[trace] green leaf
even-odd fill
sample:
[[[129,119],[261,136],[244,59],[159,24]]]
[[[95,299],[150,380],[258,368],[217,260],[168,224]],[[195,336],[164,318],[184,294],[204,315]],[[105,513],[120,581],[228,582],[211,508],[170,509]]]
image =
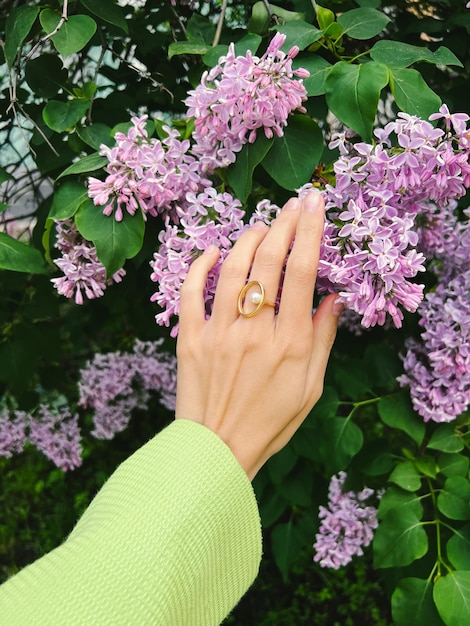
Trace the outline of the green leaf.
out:
[[[340,401],[337,393],[335,387],[327,385],[324,388],[322,395],[313,408],[306,419],[303,424],[303,428],[307,428],[313,426],[318,418],[325,419],[335,417]]]
[[[95,149],[98,150],[102,144],[109,146],[107,147],[114,145],[115,141],[111,136],[111,128],[105,124],[101,123],[96,123],[89,126],[80,127],[76,129],[77,134],[83,142]]]
[[[297,57],[293,60],[293,69],[303,68],[309,71],[310,75],[308,78],[303,79],[303,83],[307,91],[307,96],[316,96],[325,94],[326,88],[325,84],[326,76],[332,65],[322,57],[315,54],[310,54]]]
[[[465,476],[468,474],[470,462],[468,457],[454,453],[443,453],[439,455],[437,463],[438,463],[439,471],[447,477],[454,476]]]
[[[313,488],[313,473],[310,465],[298,464],[281,482],[276,485],[278,491],[291,505],[295,505],[303,507],[307,507],[311,505]]]
[[[81,184],[75,181],[67,181],[55,191],[48,217],[54,220],[66,220],[72,217],[76,212],[80,206],[88,196],[87,189]]]
[[[59,179],[65,176],[75,174],[86,173],[98,170],[105,166],[108,162],[107,158],[96,153],[84,157],[74,163],[65,169],[58,177]]]
[[[305,13],[287,10],[277,5],[270,3],[270,8],[273,14],[278,18],[280,18],[281,23],[288,23],[294,21],[294,22],[299,21],[303,21],[305,18]]]
[[[344,30],[344,34],[351,38],[361,40],[371,39],[380,33],[385,27],[390,20],[385,14],[372,8],[358,8],[346,12],[339,16],[337,20]]]
[[[370,140],[381,91],[387,84],[389,79],[389,74],[385,65],[372,62],[365,63],[360,65],[352,65],[342,61],[335,64],[327,74],[325,83],[327,104],[336,117],[346,125],[353,129],[366,140]]]
[[[293,22],[288,22],[284,25],[274,27],[277,31],[286,35],[286,39],[283,45],[283,49],[289,49],[293,46],[298,46],[300,50],[303,50],[313,43],[321,39],[324,33],[315,27],[303,21],[295,21]]]
[[[374,564],[376,568],[403,567],[424,556],[428,549],[428,538],[420,519],[412,509],[403,507],[398,510],[390,510],[379,524],[373,540]]]
[[[8,13],[5,25],[5,42],[4,51],[5,59],[9,68],[12,68],[16,56],[24,41],[28,35],[40,11],[39,7],[33,6],[21,6],[12,8]]]
[[[56,95],[68,79],[68,71],[64,68],[60,58],[52,54],[44,53],[28,62],[25,67],[25,77],[28,84],[34,92],[36,96],[43,98],[51,98]]]
[[[117,222],[113,216],[104,216],[100,207],[96,207],[90,199],[81,205],[75,216],[75,222],[79,231],[84,238],[94,243],[100,260],[106,268],[108,276],[111,276],[124,265],[126,259],[133,258],[140,250],[142,246],[145,227],[143,216],[140,211],[133,216],[125,212],[122,222]]]
[[[13,176],[7,172],[4,168],[0,167],[0,185],[10,180],[13,180]]]
[[[126,34],[128,34],[129,30],[124,11],[118,6],[114,0],[80,0],[81,4],[92,13],[102,20],[119,28]]]
[[[439,616],[433,601],[433,588],[431,580],[425,580],[417,578],[402,578],[393,593],[391,602],[392,610],[393,622],[395,626],[425,626],[445,626]]]
[[[447,557],[452,566],[458,570],[465,570],[470,571],[470,525],[468,524],[458,530],[454,531],[455,533],[448,541],[446,547]]]
[[[202,16],[195,12],[194,11],[186,26],[186,36],[188,41],[201,43],[211,47],[214,38],[216,29],[213,23],[207,18]]]
[[[309,181],[316,166],[320,160],[323,150],[323,134],[315,121],[305,115],[292,115],[282,137],[277,137],[271,148],[262,161],[262,166],[279,185],[289,190],[294,190]]]
[[[413,69],[390,69],[390,88],[398,107],[405,112],[426,119],[433,113],[437,111],[441,104],[441,98],[433,91],[427,85],[419,72]]]
[[[433,594],[435,603],[441,617],[447,626],[461,626],[470,623],[470,571],[456,571],[438,579],[435,585]]]
[[[388,480],[396,484],[407,491],[417,491],[421,485],[421,478],[413,462],[409,461],[403,461],[398,464],[392,472]]]
[[[378,412],[381,419],[387,426],[404,431],[410,437],[419,445],[422,443],[425,433],[425,427],[422,421],[414,411],[408,393],[400,392],[395,394],[381,398],[378,404]]]
[[[249,33],[239,40],[234,46],[236,56],[244,56],[249,49],[254,55],[261,44],[262,38],[258,35],[253,33]],[[226,55],[228,51],[228,46],[224,45],[220,45],[210,48],[203,58],[203,62],[207,65],[211,67],[215,66],[218,62],[220,57]]]
[[[440,47],[436,52],[432,52],[429,48],[422,46],[416,46],[403,42],[388,40],[381,40],[376,42],[370,51],[370,55],[373,60],[384,64],[392,68],[405,68],[417,62],[422,61],[430,63],[446,65],[456,65],[463,66],[451,51],[444,47]]]
[[[271,479],[274,484],[282,482],[297,462],[298,458],[293,448],[289,445],[287,445],[269,459],[266,465]]]
[[[395,510],[398,511],[407,509],[411,511],[418,519],[422,519],[423,513],[423,507],[421,503],[421,498],[414,493],[411,493],[398,488],[394,486],[390,486],[382,496],[378,508],[378,517],[383,518],[391,511]]]
[[[440,424],[434,432],[427,444],[427,448],[449,453],[459,452],[465,447],[460,437],[456,432],[453,424]]]
[[[261,520],[263,528],[266,528],[278,520],[287,508],[287,501],[277,492],[273,491],[267,498],[264,493],[262,498],[258,500]]]
[[[79,122],[88,110],[90,106],[90,101],[75,99],[64,102],[53,100],[48,101],[43,110],[42,114],[45,124],[50,128],[56,132],[61,133],[69,129]]]
[[[447,479],[444,486],[444,489],[439,492],[437,499],[437,504],[440,511],[449,518],[455,520],[470,520],[470,484],[466,478],[459,476],[454,476]]]
[[[361,450],[363,443],[363,435],[361,429],[353,422],[349,418],[333,417],[325,421],[325,429],[323,445],[325,446],[326,456],[325,460],[327,473],[332,475],[341,470],[346,469],[352,458]]]
[[[270,15],[264,1],[260,0],[253,4],[251,16],[247,26],[248,32],[251,33],[262,35],[266,33],[268,29],[270,21]]]
[[[86,15],[71,15],[62,25],[57,33],[52,36],[52,41],[55,47],[64,59],[65,58],[83,49],[96,32],[96,22],[90,17]],[[40,14],[40,21],[43,28],[47,34],[53,32],[59,23],[61,18],[60,14],[50,9],[44,9]]]
[[[226,170],[227,181],[232,188],[239,200],[245,204],[252,187],[252,181],[254,169],[264,158],[272,146],[275,140],[266,138],[264,132],[260,130],[255,142],[246,144],[237,156],[235,163]]]
[[[434,458],[428,455],[423,456],[419,457],[415,460],[416,467],[421,474],[430,478],[434,479],[438,472],[438,467],[436,462]]]
[[[169,59],[175,56],[188,54],[193,55],[205,55],[210,49],[209,45],[198,42],[182,41],[184,42],[174,42],[169,45],[168,51],[168,55]]]
[[[48,270],[41,253],[35,248],[27,244],[18,241],[6,234],[0,232],[0,269],[35,274],[47,274]]]
[[[300,552],[302,545],[300,539],[291,519],[287,524],[280,524],[275,527],[272,533],[272,546],[275,562],[283,577],[284,581],[287,581],[290,568],[297,558]]]
[[[329,27],[335,20],[335,16],[334,12],[329,9],[323,7],[317,4],[316,17],[321,30],[323,30]]]

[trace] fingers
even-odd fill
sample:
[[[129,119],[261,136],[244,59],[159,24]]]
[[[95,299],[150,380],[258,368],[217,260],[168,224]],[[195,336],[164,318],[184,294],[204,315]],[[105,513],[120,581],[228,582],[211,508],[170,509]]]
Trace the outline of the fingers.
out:
[[[314,351],[311,359],[309,375],[311,381],[323,381],[330,353],[333,346],[336,335],[339,317],[344,305],[335,302],[338,298],[337,294],[330,294],[321,303],[314,315],[312,322]],[[314,401],[318,400],[318,396]]]
[[[278,318],[278,325],[280,329],[284,325],[295,326],[303,323],[310,322],[312,311],[315,283],[318,266],[320,245],[324,226],[324,203],[320,194],[315,192],[307,195],[303,200],[295,234],[295,240],[287,263]]]
[[[269,232],[269,227],[262,222],[258,222],[241,236],[223,263],[217,287],[211,318],[216,323],[228,325],[238,318],[237,299],[240,291],[246,283],[246,279],[258,247]]]
[[[191,333],[198,329],[205,320],[205,312],[204,291],[206,284],[208,274],[218,261],[220,253],[216,246],[209,246],[201,256],[192,263],[187,276],[181,288],[180,293],[179,332],[180,339],[186,333]]]

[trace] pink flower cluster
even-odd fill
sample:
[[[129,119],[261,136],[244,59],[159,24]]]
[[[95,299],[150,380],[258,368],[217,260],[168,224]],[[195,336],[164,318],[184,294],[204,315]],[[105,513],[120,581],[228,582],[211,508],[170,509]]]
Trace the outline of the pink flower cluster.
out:
[[[319,506],[319,517],[322,521],[313,546],[315,551],[314,561],[319,563],[321,567],[337,569],[349,563],[354,555],[363,556],[363,548],[370,544],[378,524],[376,507],[364,504],[376,493],[372,489],[364,488],[361,492],[357,493],[351,491],[343,492],[343,488],[346,477],[346,472],[341,472],[336,476],[332,477],[329,487],[328,498],[328,507]]]
[[[84,304],[83,296],[89,299],[93,299],[102,296],[107,286],[113,282],[120,282],[125,274],[125,270],[121,268],[108,280],[104,265],[99,261],[95,247],[92,243],[82,238],[75,225],[71,220],[56,222],[57,236],[55,247],[61,251],[61,256],[53,261],[63,271],[63,276],[53,278],[51,282],[60,294],[68,298],[74,297],[76,304]]]
[[[147,408],[151,393],[160,393],[160,403],[170,410],[174,410],[176,394],[176,360],[174,356],[160,350],[161,341],[145,342],[137,340],[131,353],[116,352],[104,354],[95,354],[92,360],[87,363],[80,373],[79,390],[79,405],[93,410],[94,436],[100,439],[112,439],[114,435],[127,427],[133,410]]]
[[[235,161],[236,155],[246,143],[255,141],[258,129],[263,128],[266,137],[281,136],[289,114],[295,110],[306,112],[301,103],[306,99],[306,90],[300,79],[309,77],[308,71],[303,69],[292,70],[292,60],[300,50],[294,45],[286,55],[281,49],[286,37],[277,32],[264,54],[260,57],[255,56],[249,51],[243,56],[236,56],[233,43],[229,48],[228,54],[220,59],[216,66],[203,74],[200,84],[190,92],[185,102],[188,107],[187,115],[195,120],[193,153],[198,156],[203,169],[211,171],[218,167],[226,167]]]
[[[431,224],[436,238],[436,229],[451,219],[454,200],[463,196],[470,183],[468,116],[462,114],[450,115],[446,106],[429,119],[444,118],[445,130],[433,127],[431,123],[400,112],[396,120],[375,131],[378,140],[377,144],[351,143],[343,134],[332,141],[331,147],[339,147],[341,155],[334,167],[336,178],[335,185],[326,185],[324,193],[327,211],[327,218],[322,246],[317,285],[321,292],[337,292],[345,306],[359,314],[363,327],[383,325],[389,315],[397,328],[402,325],[403,314],[401,307],[414,313],[423,297],[423,286],[414,280],[418,273],[424,271],[425,256],[420,251],[420,231],[424,249],[426,229],[419,226]],[[311,184],[300,189],[301,195],[309,191]],[[436,206],[440,212],[440,221],[436,219]]]
[[[167,137],[161,140],[149,137],[146,128],[147,116],[132,117],[132,125],[126,134],[119,132],[114,136],[116,144],[112,149],[102,144],[100,154],[107,157],[108,163],[105,169],[109,174],[104,181],[90,176],[88,182],[88,193],[96,205],[105,207],[103,211],[105,215],[114,214],[116,221],[121,221],[125,212],[134,215],[139,209],[146,215],[155,216],[160,213],[170,211],[175,203],[183,200],[188,191],[197,191],[210,183],[200,175],[200,163],[188,153],[190,145],[188,140],[180,141],[178,131],[166,126],[162,126]]]
[[[160,231],[159,238],[161,244],[150,263],[152,270],[151,279],[158,283],[158,289],[151,298],[164,310],[156,315],[157,324],[169,326],[171,317],[179,315],[180,289],[192,262],[211,244],[217,245],[221,252],[219,260],[208,276],[205,292],[205,301],[208,314],[211,309],[221,265],[233,243],[245,229],[243,218],[245,213],[241,208],[240,202],[227,193],[219,193],[212,186],[199,194],[189,193],[185,204],[177,209],[179,224],[175,224],[167,217],[165,230]],[[174,326],[171,332],[173,337],[177,334],[178,327]]]
[[[32,444],[57,466],[64,471],[73,469],[81,465],[81,456],[80,431],[78,425],[78,415],[72,415],[69,408],[65,406],[55,408],[41,403],[33,415],[23,411],[3,409],[0,415],[0,456],[11,457],[13,453],[20,453],[28,442]]]

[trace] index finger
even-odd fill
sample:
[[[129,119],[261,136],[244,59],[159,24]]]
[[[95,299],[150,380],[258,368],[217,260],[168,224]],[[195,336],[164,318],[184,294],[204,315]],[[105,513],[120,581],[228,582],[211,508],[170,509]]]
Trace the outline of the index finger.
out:
[[[324,227],[324,202],[320,192],[311,192],[303,199],[299,219],[296,230],[294,243],[287,262],[280,303],[278,318],[278,325],[288,324],[293,326],[307,322],[311,323],[314,291],[319,259],[320,244]]]

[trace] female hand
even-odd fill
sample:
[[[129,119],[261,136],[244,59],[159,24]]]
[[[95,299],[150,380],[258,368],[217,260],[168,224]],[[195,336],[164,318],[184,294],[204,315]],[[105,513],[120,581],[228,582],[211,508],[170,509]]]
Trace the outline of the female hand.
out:
[[[222,266],[211,317],[206,321],[203,295],[207,274],[218,260],[219,252],[215,247],[209,249],[193,263],[181,291],[179,336],[177,345],[178,375],[176,417],[199,422],[217,434],[228,445],[251,480],[265,461],[289,441],[322,393],[325,370],[335,336],[341,305],[335,304],[335,294],[325,298],[312,318],[312,304],[324,218],[324,205],[320,193],[310,193],[302,200],[290,199],[271,227],[258,223],[240,237]],[[278,313],[270,306],[263,306],[255,316],[248,318],[241,316],[237,307],[238,295],[248,280],[260,281],[264,287],[267,301],[275,302],[286,257],[294,239],[287,263]],[[255,307],[247,299],[243,308],[249,311]]]

